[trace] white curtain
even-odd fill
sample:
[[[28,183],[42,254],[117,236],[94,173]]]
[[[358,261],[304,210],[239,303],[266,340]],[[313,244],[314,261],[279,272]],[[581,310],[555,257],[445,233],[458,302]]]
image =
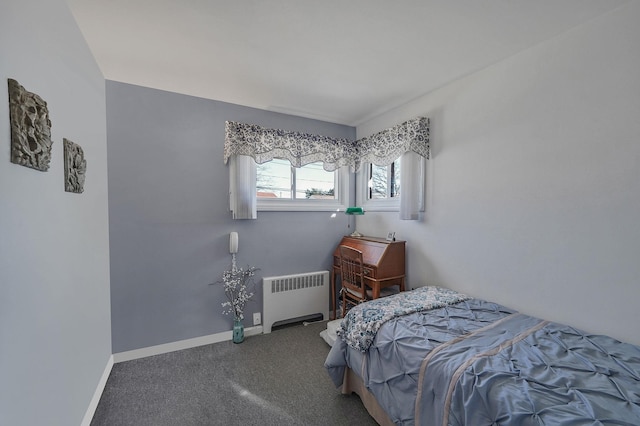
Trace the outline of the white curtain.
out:
[[[401,157],[400,186],[401,184],[400,205],[400,220],[418,220],[420,211],[424,211],[424,184],[425,180],[424,161],[423,157],[414,152],[409,151],[404,153]]]
[[[257,219],[256,177],[257,171],[256,164],[252,157],[244,155],[234,155],[229,158],[230,176],[230,208],[233,219]]]

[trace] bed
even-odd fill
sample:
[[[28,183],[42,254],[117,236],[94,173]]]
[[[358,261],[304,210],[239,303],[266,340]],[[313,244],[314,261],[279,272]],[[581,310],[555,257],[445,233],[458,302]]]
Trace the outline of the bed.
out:
[[[358,305],[349,311],[338,328],[338,337],[325,360],[325,366],[335,385],[345,393],[357,392],[371,415],[381,424],[421,425],[640,425],[640,347],[618,341],[606,336],[589,334],[568,326],[525,315],[495,303],[470,297],[442,287],[428,286]]]

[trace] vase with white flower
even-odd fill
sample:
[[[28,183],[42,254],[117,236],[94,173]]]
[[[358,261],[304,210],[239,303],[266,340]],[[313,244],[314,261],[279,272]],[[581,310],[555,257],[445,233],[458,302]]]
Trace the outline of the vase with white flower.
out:
[[[221,283],[223,284],[225,295],[228,301],[222,302],[223,314],[233,315],[234,320],[233,339],[233,343],[241,343],[244,339],[244,327],[242,321],[244,318],[244,310],[247,303],[254,295],[255,284],[253,278],[258,268],[247,266],[246,270],[242,268],[236,268],[235,261],[231,270],[224,271]]]

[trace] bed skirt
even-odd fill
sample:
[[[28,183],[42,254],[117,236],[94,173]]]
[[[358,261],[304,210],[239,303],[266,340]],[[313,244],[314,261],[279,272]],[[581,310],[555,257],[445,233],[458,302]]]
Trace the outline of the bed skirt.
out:
[[[342,394],[347,394],[356,393],[360,398],[367,411],[376,421],[380,426],[393,426],[394,424],[375,398],[373,394],[370,393],[359,376],[358,376],[349,368],[345,368],[343,384],[341,387]]]

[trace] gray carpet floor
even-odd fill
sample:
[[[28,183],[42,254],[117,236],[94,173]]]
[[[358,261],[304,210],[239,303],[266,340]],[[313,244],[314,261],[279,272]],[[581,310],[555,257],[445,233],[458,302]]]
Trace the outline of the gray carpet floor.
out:
[[[246,337],[244,343],[223,342],[120,363],[114,365],[93,419],[91,426],[146,425],[160,426],[219,425],[377,425],[366,411],[357,395],[342,395],[334,386],[326,372],[323,365],[330,348],[319,336],[320,331],[326,328],[326,321],[305,325],[296,325],[276,330],[269,334]]]

